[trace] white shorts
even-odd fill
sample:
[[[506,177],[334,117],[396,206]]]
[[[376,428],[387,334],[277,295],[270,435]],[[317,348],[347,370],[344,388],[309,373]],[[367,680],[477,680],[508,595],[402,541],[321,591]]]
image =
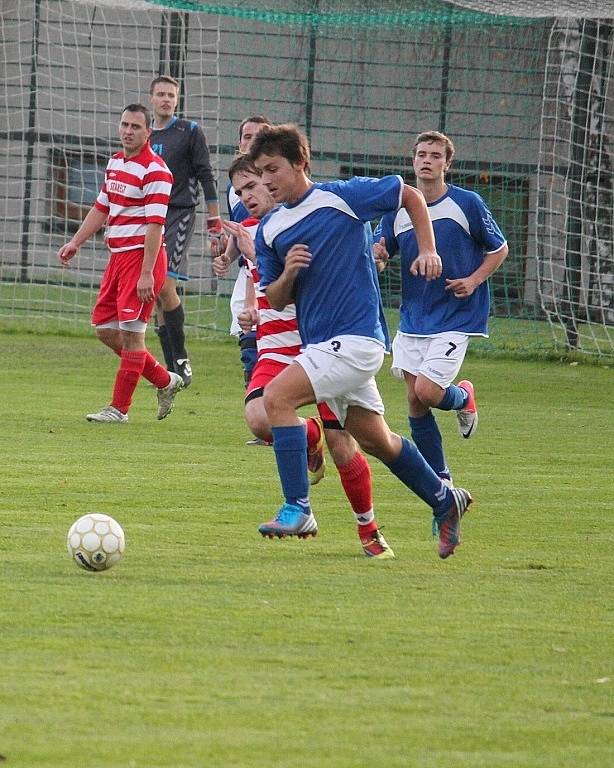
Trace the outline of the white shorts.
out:
[[[404,379],[403,372],[407,372],[415,376],[422,375],[445,389],[453,382],[459,372],[465,357],[470,337],[465,333],[450,332],[428,337],[413,336],[397,332],[392,345],[393,358],[391,372],[396,378]]]
[[[367,410],[380,414],[384,414],[384,406],[374,378],[383,363],[385,350],[382,344],[370,338],[346,335],[316,344],[309,344],[295,359],[304,369],[310,381],[318,403],[325,402],[335,414],[341,425],[345,424],[348,406],[359,406]]]
[[[122,321],[115,320],[93,326],[99,328],[105,328],[118,329],[135,333],[145,333],[147,328],[147,323],[137,318],[136,320]]]

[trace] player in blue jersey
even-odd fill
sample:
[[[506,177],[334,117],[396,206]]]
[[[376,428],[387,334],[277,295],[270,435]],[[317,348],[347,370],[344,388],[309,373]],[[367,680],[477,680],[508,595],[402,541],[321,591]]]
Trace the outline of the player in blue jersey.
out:
[[[294,300],[304,349],[294,362],[275,378],[264,391],[265,408],[271,424],[275,454],[285,500],[275,518],[259,527],[264,535],[303,535],[317,527],[308,496],[306,435],[296,412],[302,405],[326,401],[344,427],[367,452],[380,459],[406,485],[431,507],[439,534],[438,552],[441,559],[452,555],[460,541],[460,520],[472,500],[468,490],[448,488],[429,466],[413,443],[391,432],[383,417],[384,407],[374,378],[381,366],[388,341],[370,240],[364,223],[404,207],[414,223],[420,248],[411,270],[431,281],[441,274],[441,259],[436,252],[433,231],[423,195],[396,175],[381,179],[361,178],[317,184],[310,180],[310,152],[307,138],[293,124],[263,128],[253,142],[250,154],[278,207],[263,218],[256,236],[256,251],[262,286],[272,307],[280,310]]]
[[[213,251],[222,230],[216,186],[205,135],[196,122],[180,119],[174,114],[178,104],[179,82],[171,77],[162,74],[150,83],[150,99],[153,115],[153,128],[150,141],[155,152],[162,157],[173,173],[174,181],[165,227],[165,238],[168,257],[168,271],[166,280],[158,298],[157,331],[168,369],[180,374],[186,387],[192,381],[192,368],[185,345],[184,311],[177,289],[177,281],[189,281],[187,260],[189,247],[195,224],[195,209],[199,201],[199,184],[203,189],[207,211],[206,225]]]
[[[247,288],[246,271],[240,268],[234,285],[230,303],[232,315],[232,321],[230,333],[238,337],[245,384],[248,384],[257,361],[256,334],[255,328],[248,332],[241,329],[238,320],[238,313],[242,311]],[[238,155],[248,154],[252,142],[260,129],[265,125],[271,125],[271,121],[263,115],[251,115],[242,120],[239,126]],[[230,180],[226,189],[227,208],[230,221],[240,223],[251,216],[236,192]],[[255,438],[249,444],[263,444],[262,440]]]
[[[240,155],[235,159],[228,173],[238,196],[249,210],[251,218],[245,219],[242,224],[235,222],[224,222],[224,226],[236,242],[237,248],[245,259],[252,287],[252,293],[238,319],[247,329],[257,325],[258,360],[247,388],[245,400],[245,418],[254,435],[268,444],[272,442],[271,429],[263,402],[264,392],[270,381],[289,365],[300,352],[302,343],[298,330],[296,314],[292,303],[279,312],[271,308],[266,297],[259,288],[259,274],[253,239],[260,219],[274,207],[274,202],[259,173],[248,156]],[[316,484],[323,477],[325,469],[323,437],[327,444],[355,518],[359,538],[365,555],[380,560],[393,558],[394,554],[379,528],[374,511],[370,465],[359,449],[355,440],[343,429],[334,415],[324,402],[318,405],[319,418],[301,420],[306,429],[308,451],[308,466],[311,484]],[[214,259],[213,267],[216,274],[224,274],[228,267],[227,252]],[[316,528],[309,532],[315,536]]]
[[[417,239],[411,219],[403,209],[385,214],[375,232],[375,253],[384,264],[389,255],[401,254],[401,289],[400,326],[393,343],[392,373],[406,381],[409,409],[409,423],[412,437],[422,454],[436,473],[450,483],[451,478],[444,454],[441,434],[431,409],[456,410],[461,435],[466,439],[476,433],[478,415],[473,384],[468,380],[452,383],[459,374],[471,336],[488,336],[489,292],[487,281],[508,255],[508,247],[504,237],[482,198],[477,193],[445,183],[445,174],[454,158],[454,144],[445,134],[433,130],[418,135],[413,148],[413,161],[418,189],[424,194],[434,230],[437,250],[443,261],[442,275],[432,282],[409,272],[418,251]]]

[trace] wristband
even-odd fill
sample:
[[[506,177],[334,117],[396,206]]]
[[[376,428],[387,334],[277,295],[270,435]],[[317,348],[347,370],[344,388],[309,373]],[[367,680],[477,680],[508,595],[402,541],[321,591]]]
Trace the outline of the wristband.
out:
[[[222,221],[220,217],[212,217],[207,219],[206,224],[208,235],[218,237],[222,234]]]

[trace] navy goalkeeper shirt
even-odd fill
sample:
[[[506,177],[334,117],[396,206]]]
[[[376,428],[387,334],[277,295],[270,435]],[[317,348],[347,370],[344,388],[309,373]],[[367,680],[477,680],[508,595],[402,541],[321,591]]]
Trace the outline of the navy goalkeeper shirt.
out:
[[[204,132],[196,122],[174,117],[166,128],[152,130],[150,141],[153,151],[161,157],[172,172],[174,180],[169,207],[184,208],[194,208],[199,202],[199,183],[203,188],[206,202],[218,202],[217,191],[210,160],[209,150]]]

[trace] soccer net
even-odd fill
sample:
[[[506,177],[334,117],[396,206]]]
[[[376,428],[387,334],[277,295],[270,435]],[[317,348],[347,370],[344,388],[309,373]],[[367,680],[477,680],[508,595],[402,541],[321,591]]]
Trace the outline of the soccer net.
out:
[[[159,74],[170,74],[182,81],[179,112],[200,122],[212,147],[212,162],[217,169],[218,122],[220,90],[219,67],[219,19],[216,15],[184,14],[132,0],[96,2],[35,2],[4,2],[2,12],[3,71],[2,80],[2,131],[6,140],[0,149],[3,214],[0,235],[0,315],[24,323],[36,318],[49,328],[88,324],[95,294],[108,257],[101,232],[82,247],[69,268],[61,268],[56,257],[57,249],[72,236],[97,195],[109,155],[119,150],[118,121],[124,105],[135,101],[148,105],[149,82]],[[199,329],[216,328],[216,283],[212,277],[203,215],[199,215],[190,251],[191,282],[187,283],[185,300],[190,324]]]
[[[545,73],[538,173],[537,242],[539,293],[543,310],[568,349],[586,350],[598,356],[612,357],[614,348],[614,279],[613,226],[614,206],[611,139],[614,122],[614,40],[612,20],[561,18],[552,25],[549,36]]]
[[[311,138],[314,179],[400,173],[412,184],[411,147],[418,131],[441,129],[453,138],[457,152],[448,180],[481,193],[507,236],[511,254],[491,282],[493,319],[491,339],[474,346],[485,353],[542,357],[584,354],[608,362],[613,359],[614,264],[612,234],[612,149],[609,142],[614,114],[612,75],[614,0],[539,0],[458,0],[224,0],[220,4],[179,0],[82,2],[70,0],[3,3],[4,100],[0,127],[7,139],[0,153],[5,213],[0,239],[0,316],[18,318],[34,315],[85,324],[106,256],[101,240],[82,252],[77,270],[63,271],[55,266],[55,253],[93,199],[102,163],[116,146],[118,110],[129,101],[146,99],[149,80],[160,72],[171,72],[184,82],[182,114],[203,123],[219,174],[220,201],[224,198],[226,171],[236,149],[238,122],[252,114],[265,114],[275,122],[297,122]],[[186,286],[187,322],[199,333],[228,329],[227,300],[233,281],[215,281],[202,228],[191,244],[193,280]],[[399,298],[399,270],[393,265],[383,273],[383,293],[392,315]]]

